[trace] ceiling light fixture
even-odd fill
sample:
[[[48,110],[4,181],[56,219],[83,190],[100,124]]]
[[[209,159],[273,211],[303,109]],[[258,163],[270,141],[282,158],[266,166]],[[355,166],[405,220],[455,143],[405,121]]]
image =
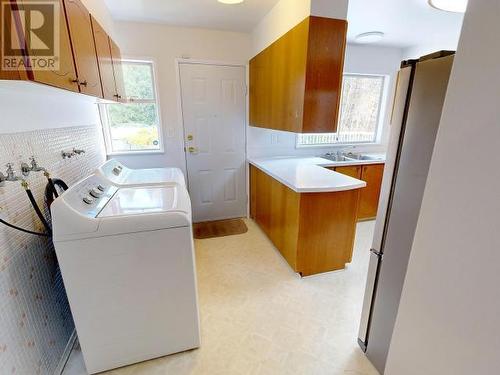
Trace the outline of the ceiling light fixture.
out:
[[[385,35],[383,32],[378,31],[374,31],[372,32],[368,32],[360,34],[355,37],[356,42],[359,43],[365,44],[378,42],[378,41],[382,40]]]
[[[437,9],[446,11],[450,12],[461,13],[465,13],[467,7],[468,1],[469,0],[428,0],[429,4],[433,7]]]
[[[243,2],[245,0],[218,0],[218,2],[225,4],[238,4]]]

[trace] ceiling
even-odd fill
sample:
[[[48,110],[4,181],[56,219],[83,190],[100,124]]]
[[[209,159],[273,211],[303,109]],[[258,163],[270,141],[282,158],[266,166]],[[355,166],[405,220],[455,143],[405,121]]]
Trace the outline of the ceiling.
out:
[[[173,25],[197,27],[244,32],[250,32],[279,0],[247,0],[241,4],[229,5],[222,4],[215,0],[109,0],[105,0],[106,4],[110,10],[114,19],[132,21],[163,23]]]
[[[457,45],[463,19],[463,15],[436,10],[428,5],[428,0],[349,0],[348,19],[349,23],[348,40],[355,43],[355,36],[364,32],[381,31],[385,33],[384,39],[376,44],[404,48],[429,44],[452,48]],[[108,7],[114,19],[121,20],[147,22],[245,32],[250,32],[279,0],[246,0],[242,4],[232,5],[224,5],[215,0],[105,0]]]
[[[428,0],[349,0],[348,22],[349,20],[348,40],[353,43],[355,36],[365,32],[380,31],[385,33],[384,39],[376,44],[406,48],[421,45],[441,45],[445,48],[451,48],[457,45],[463,20],[463,14],[440,11],[428,5]]]

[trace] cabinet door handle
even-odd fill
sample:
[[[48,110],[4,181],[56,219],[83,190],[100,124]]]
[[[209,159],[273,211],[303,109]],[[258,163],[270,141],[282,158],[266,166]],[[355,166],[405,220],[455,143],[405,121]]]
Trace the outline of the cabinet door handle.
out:
[[[78,83],[82,86],[83,86],[87,87],[88,83],[86,79],[85,81],[81,82]]]

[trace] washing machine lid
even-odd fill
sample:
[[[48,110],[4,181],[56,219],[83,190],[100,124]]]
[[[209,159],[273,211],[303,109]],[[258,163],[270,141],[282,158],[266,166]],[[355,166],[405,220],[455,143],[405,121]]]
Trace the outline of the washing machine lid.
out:
[[[182,186],[186,186],[185,178],[183,172],[178,168],[161,168],[139,169],[130,169],[119,162],[115,159],[110,159],[98,168],[98,173],[117,186],[122,187],[130,187],[152,185],[163,185],[174,184],[176,183]]]
[[[124,188],[119,189],[99,213],[96,217],[100,220],[98,233],[105,235],[164,229],[187,226],[191,226],[191,206],[189,196],[185,187],[177,185],[165,186]]]
[[[130,170],[126,177],[124,183],[130,185],[140,185],[151,184],[153,185],[172,182],[180,185],[185,186],[185,181],[184,176],[181,170],[177,168],[154,168],[152,169]]]

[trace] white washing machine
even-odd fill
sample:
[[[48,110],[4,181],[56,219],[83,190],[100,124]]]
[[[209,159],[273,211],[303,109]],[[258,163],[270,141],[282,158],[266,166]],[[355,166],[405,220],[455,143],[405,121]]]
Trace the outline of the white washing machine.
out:
[[[99,169],[95,172],[109,181],[109,183],[119,187],[126,187],[163,185],[175,183],[185,187],[186,185],[184,174],[179,168],[161,168],[139,169],[132,169],[127,167],[115,159],[110,159],[98,168]]]
[[[102,176],[92,175],[66,191],[51,205],[55,248],[87,369],[91,374],[198,347],[200,343],[195,264],[191,222],[191,204],[186,188],[177,184],[161,186],[130,188],[119,188],[109,184]]]

